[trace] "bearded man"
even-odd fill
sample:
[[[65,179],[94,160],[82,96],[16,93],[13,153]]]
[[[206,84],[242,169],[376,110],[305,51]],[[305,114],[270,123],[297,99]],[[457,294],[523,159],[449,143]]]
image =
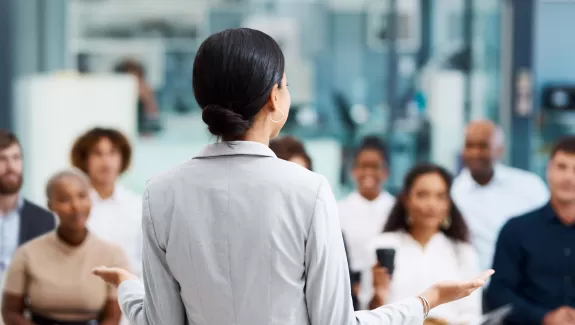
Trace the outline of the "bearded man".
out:
[[[2,276],[7,267],[16,248],[28,241],[55,229],[55,218],[53,214],[46,210],[30,202],[23,197],[21,193],[21,189],[23,182],[23,159],[22,149],[19,141],[13,133],[6,130],[0,129],[0,278]]]

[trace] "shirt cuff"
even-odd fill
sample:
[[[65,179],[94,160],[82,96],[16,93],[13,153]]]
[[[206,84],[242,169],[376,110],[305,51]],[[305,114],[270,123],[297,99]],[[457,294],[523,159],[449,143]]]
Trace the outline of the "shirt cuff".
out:
[[[129,297],[135,295],[145,295],[145,291],[144,286],[142,282],[138,280],[126,280],[121,282],[118,288],[118,301],[121,302],[125,300]]]

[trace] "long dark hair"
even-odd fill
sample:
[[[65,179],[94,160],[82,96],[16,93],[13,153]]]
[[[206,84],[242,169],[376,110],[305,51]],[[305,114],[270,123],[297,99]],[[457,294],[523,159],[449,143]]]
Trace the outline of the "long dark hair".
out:
[[[423,175],[434,173],[440,175],[447,186],[447,190],[451,201],[449,214],[451,221],[450,227],[446,229],[440,228],[440,231],[453,240],[464,242],[469,242],[469,231],[460,211],[452,200],[450,193],[453,178],[447,170],[440,166],[432,164],[419,164],[412,168],[405,177],[402,191],[397,200],[389,215],[388,220],[384,228],[383,232],[391,232],[403,230],[408,231],[410,227],[407,220],[408,219],[407,210],[403,200],[410,192],[416,180]]]

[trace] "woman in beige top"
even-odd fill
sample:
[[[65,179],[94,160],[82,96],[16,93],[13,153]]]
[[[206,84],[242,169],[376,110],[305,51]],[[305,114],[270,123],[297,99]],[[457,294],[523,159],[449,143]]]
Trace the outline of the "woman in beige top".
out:
[[[127,257],[121,249],[100,239],[86,230],[86,223],[91,207],[88,182],[84,175],[75,171],[63,171],[52,177],[47,186],[48,207],[58,216],[60,222],[56,230],[29,242],[16,251],[6,274],[2,305],[2,315],[6,325],[84,325],[93,324],[118,325],[121,314],[116,298],[115,290],[90,274],[90,270],[96,266],[111,264],[124,267],[128,266]],[[30,312],[30,320],[26,316],[25,311]]]

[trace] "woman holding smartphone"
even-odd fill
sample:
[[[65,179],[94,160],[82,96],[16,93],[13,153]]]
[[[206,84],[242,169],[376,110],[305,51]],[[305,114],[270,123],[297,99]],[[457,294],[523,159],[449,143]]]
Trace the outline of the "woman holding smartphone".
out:
[[[277,158],[268,146],[271,139],[278,135],[289,114],[290,101],[284,57],[278,44],[269,36],[257,30],[242,28],[226,30],[211,36],[199,47],[194,63],[193,78],[194,93],[209,131],[221,141],[206,146],[197,157],[149,181],[144,194],[143,228],[144,232],[143,283],[123,269],[103,267],[95,268],[94,273],[118,288],[119,304],[132,325],[165,324],[175,325],[194,324],[226,325],[237,324],[263,325],[276,324],[320,325],[383,324],[421,324],[426,314],[436,306],[464,297],[483,285],[490,273],[464,281],[440,283],[404,301],[370,311],[353,312],[350,290],[350,281],[335,199],[325,178],[297,165]]]
[[[365,281],[374,285],[363,289],[372,297],[369,308],[376,308],[385,304],[397,302],[421,291],[436,282],[446,280],[463,280],[478,273],[478,256],[468,239],[469,235],[467,227],[462,216],[450,197],[451,175],[442,167],[424,163],[413,168],[406,176],[402,192],[390,214],[383,233],[374,240],[369,250],[375,261],[375,256],[380,254],[379,263],[373,268],[373,281]],[[481,292],[474,292],[471,296],[436,308],[430,314],[436,323],[467,324],[481,317]]]

